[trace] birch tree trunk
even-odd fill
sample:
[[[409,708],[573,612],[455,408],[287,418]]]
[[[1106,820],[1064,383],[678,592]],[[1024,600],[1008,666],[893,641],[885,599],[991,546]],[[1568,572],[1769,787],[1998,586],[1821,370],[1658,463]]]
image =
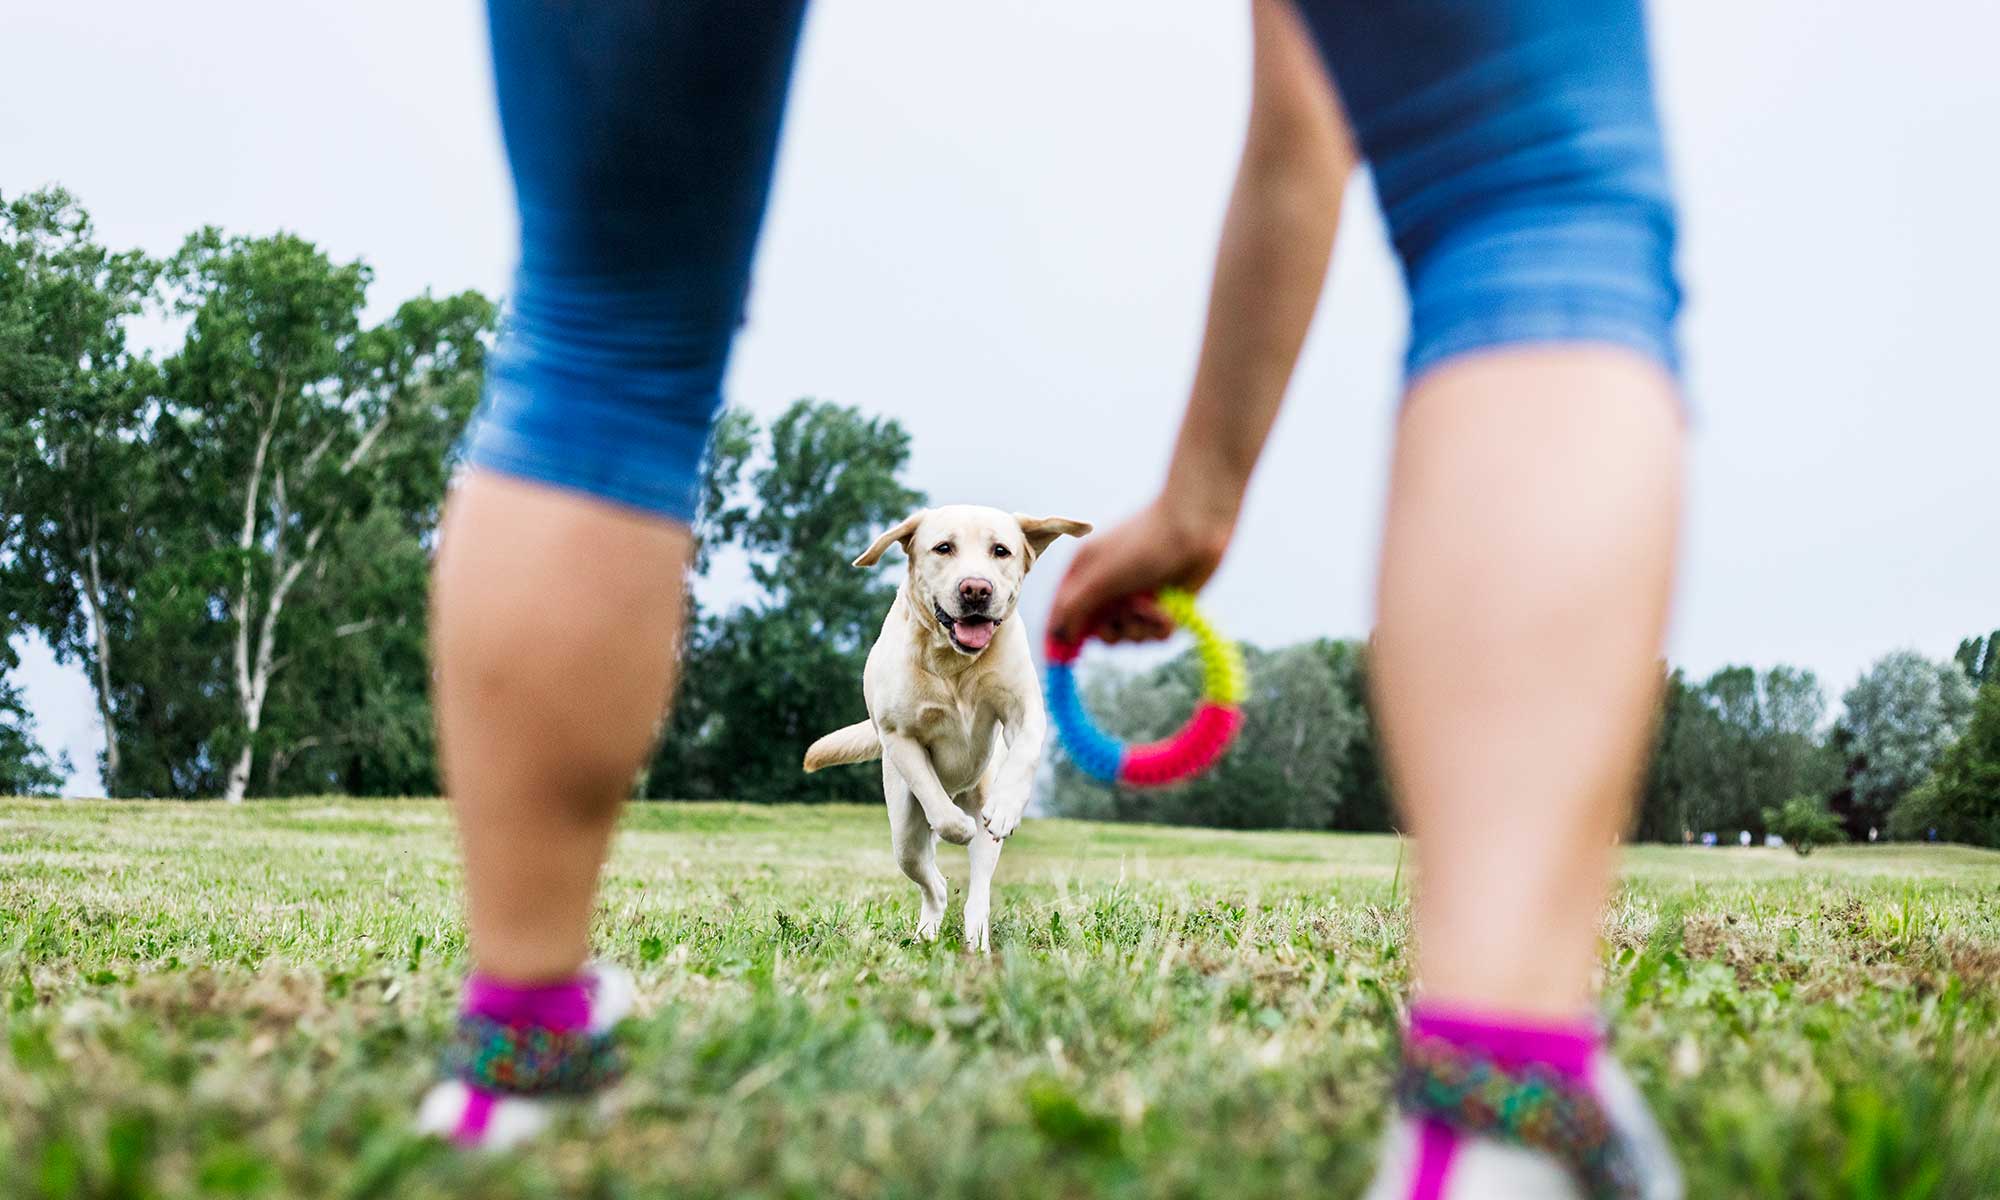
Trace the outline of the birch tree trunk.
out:
[[[271,493],[271,581],[268,595],[259,606],[250,554],[259,541],[257,521],[261,483],[281,395],[253,456],[252,475],[246,486],[245,515],[238,546],[245,558],[240,589],[234,607],[237,627],[234,650],[236,693],[245,741],[227,777],[223,800],[234,805],[244,801],[255,764],[255,742],[271,680],[277,665],[278,622],[293,587],[314,561],[331,517],[311,528],[295,555],[288,549],[285,532],[293,514],[284,469],[274,471]],[[365,461],[391,418],[387,410],[364,432],[340,466],[339,474],[346,477]],[[330,437],[305,455],[303,473],[308,474],[330,444]]]
[[[251,623],[253,618],[254,586],[253,551],[257,543],[257,518],[264,468],[283,402],[283,376],[259,436],[244,489],[245,499],[237,546],[241,559],[239,589],[232,605],[236,628],[233,649],[234,685],[244,730],[243,745],[227,778],[224,800],[232,805],[243,802],[254,760],[254,743],[261,716],[261,701],[252,677]],[[282,526],[277,531],[282,551]]]
[[[121,766],[120,737],[112,706],[110,677],[111,645],[105,621],[101,596],[102,586],[98,547],[94,539],[89,550],[90,582],[86,595],[95,650],[95,691],[100,718],[104,731],[106,750],[105,769],[103,783],[107,796],[117,796]]]
[[[91,681],[106,743],[105,777],[102,781],[107,795],[117,796],[121,765],[119,734],[114,712],[110,676],[112,648],[105,612],[104,584],[100,548],[100,527],[97,513],[93,505],[87,525],[87,534],[78,554],[84,569],[80,589],[88,612],[94,670]],[[65,517],[71,530],[78,529],[79,521],[69,497],[64,498]]]

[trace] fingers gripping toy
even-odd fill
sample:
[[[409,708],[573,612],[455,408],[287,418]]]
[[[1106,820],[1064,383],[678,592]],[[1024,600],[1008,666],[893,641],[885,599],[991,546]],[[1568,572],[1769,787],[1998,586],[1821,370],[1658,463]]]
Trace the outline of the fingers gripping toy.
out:
[[[1156,596],[1159,606],[1178,627],[1193,635],[1203,670],[1203,696],[1190,720],[1178,732],[1159,742],[1130,747],[1100,730],[1083,709],[1072,667],[1081,650],[1081,640],[1065,641],[1052,636],[1047,640],[1047,705],[1064,749],[1079,768],[1099,781],[1135,787],[1160,786],[1184,780],[1209,768],[1221,757],[1242,727],[1241,705],[1247,691],[1247,671],[1237,646],[1221,636],[1198,610],[1190,592],[1164,588]]]

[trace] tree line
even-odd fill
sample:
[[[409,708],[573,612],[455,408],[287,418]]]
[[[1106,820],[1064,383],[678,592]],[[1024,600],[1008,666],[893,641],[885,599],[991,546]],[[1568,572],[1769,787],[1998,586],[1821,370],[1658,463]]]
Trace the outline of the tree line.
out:
[[[0,199],[0,795],[53,792],[69,767],[42,750],[16,683],[12,638],[33,632],[88,678],[106,737],[99,771],[111,796],[422,795],[439,791],[424,623],[427,564],[458,438],[475,405],[498,308],[479,292],[409,298],[374,325],[363,319],[372,273],[288,232],[256,238],[203,229],[164,259],[104,246],[77,200],[56,188]],[[798,754],[819,733],[862,718],[861,666],[895,590],[897,563],[862,571],[847,565],[876,534],[927,499],[905,482],[911,441],[898,422],[808,398],[764,425],[737,409],[724,414],[706,463],[680,695],[635,790],[647,798],[873,802],[880,782],[870,769],[801,774]],[[1838,722],[1810,671],[1730,666],[1699,680],[1665,671],[1658,734],[1632,833],[1650,841],[1833,821],[1840,836],[1933,837],[2000,846],[2000,633],[1967,639],[1948,663],[1901,651],[1879,660],[1846,695]],[[1396,820],[1369,707],[1365,642],[1322,639],[1274,649],[1247,647],[1254,685],[1244,736],[1212,773],[1173,790],[1128,792],[1100,788],[1053,752],[1044,791],[1050,808],[1069,815],[1230,827],[1384,831]],[[1191,708],[1200,686],[1195,662],[1184,655],[1139,672],[1086,662],[1086,698],[1112,731],[1132,739],[1161,735]],[[168,352],[133,348],[143,331],[164,331]]]
[[[1841,718],[1829,723],[1827,694],[1810,670],[1727,666],[1699,680],[1665,667],[1654,743],[1629,832],[1637,840],[1680,843],[1714,832],[1720,841],[1776,833],[1804,848],[1825,840],[1932,839],[2000,846],[2000,632],[1964,639],[1950,661],[1934,661],[1907,649],[1882,656],[1843,696]],[[1240,828],[1388,830],[1396,824],[1368,700],[1366,642],[1315,640],[1271,651],[1245,648],[1253,672],[1243,734],[1211,774],[1171,790],[1133,791],[1105,787],[1058,756],[1049,795],[1052,808],[1068,816]],[[1162,736],[1190,711],[1200,693],[1199,665],[1191,651],[1146,671],[1099,668],[1082,681],[1085,702],[1109,732],[1132,742]]]

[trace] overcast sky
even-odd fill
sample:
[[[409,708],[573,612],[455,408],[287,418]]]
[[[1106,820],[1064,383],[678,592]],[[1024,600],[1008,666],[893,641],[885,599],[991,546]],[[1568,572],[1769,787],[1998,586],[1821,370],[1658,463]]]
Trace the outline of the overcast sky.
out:
[[[1698,673],[1736,661],[1809,666],[1836,699],[1870,660],[1901,645],[1944,657],[1962,636],[2000,625],[2000,387],[1993,376],[2000,274],[1998,6],[1980,0],[1922,3],[1670,0],[1655,12],[1656,54],[1684,216],[1689,388],[1700,411],[1687,549],[1671,654]],[[934,497],[1110,522],[1146,499],[1158,479],[1198,344],[1208,271],[1248,104],[1248,9],[1214,0],[1039,0],[998,5],[822,0],[809,18],[772,208],[729,395],[764,415],[808,394],[898,416],[914,433],[913,481]],[[464,0],[316,0],[166,4],[75,1],[13,10],[0,98],[0,194],[60,182],[83,198],[107,243],[163,253],[207,222],[245,234],[291,229],[375,267],[374,317],[421,289],[505,291],[514,225],[494,121],[481,6]],[[1258,643],[1365,633],[1405,308],[1371,200],[1351,204],[1327,293],[1234,547],[1206,602],[1227,630]],[[100,735],[85,681],[28,644],[24,678],[44,739],[77,759],[76,791],[93,789]],[[1026,603],[1037,624],[1067,550],[1046,561]]]

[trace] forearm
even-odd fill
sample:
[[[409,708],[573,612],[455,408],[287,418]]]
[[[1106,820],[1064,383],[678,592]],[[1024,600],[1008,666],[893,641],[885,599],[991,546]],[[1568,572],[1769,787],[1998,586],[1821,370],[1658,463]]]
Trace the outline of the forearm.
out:
[[[1354,155],[1335,96],[1310,38],[1287,0],[1257,0],[1255,7],[1255,83],[1248,134],[1222,232],[1200,360],[1164,493],[1185,515],[1208,523],[1233,524],[1241,498],[1276,415],[1322,288]]]

